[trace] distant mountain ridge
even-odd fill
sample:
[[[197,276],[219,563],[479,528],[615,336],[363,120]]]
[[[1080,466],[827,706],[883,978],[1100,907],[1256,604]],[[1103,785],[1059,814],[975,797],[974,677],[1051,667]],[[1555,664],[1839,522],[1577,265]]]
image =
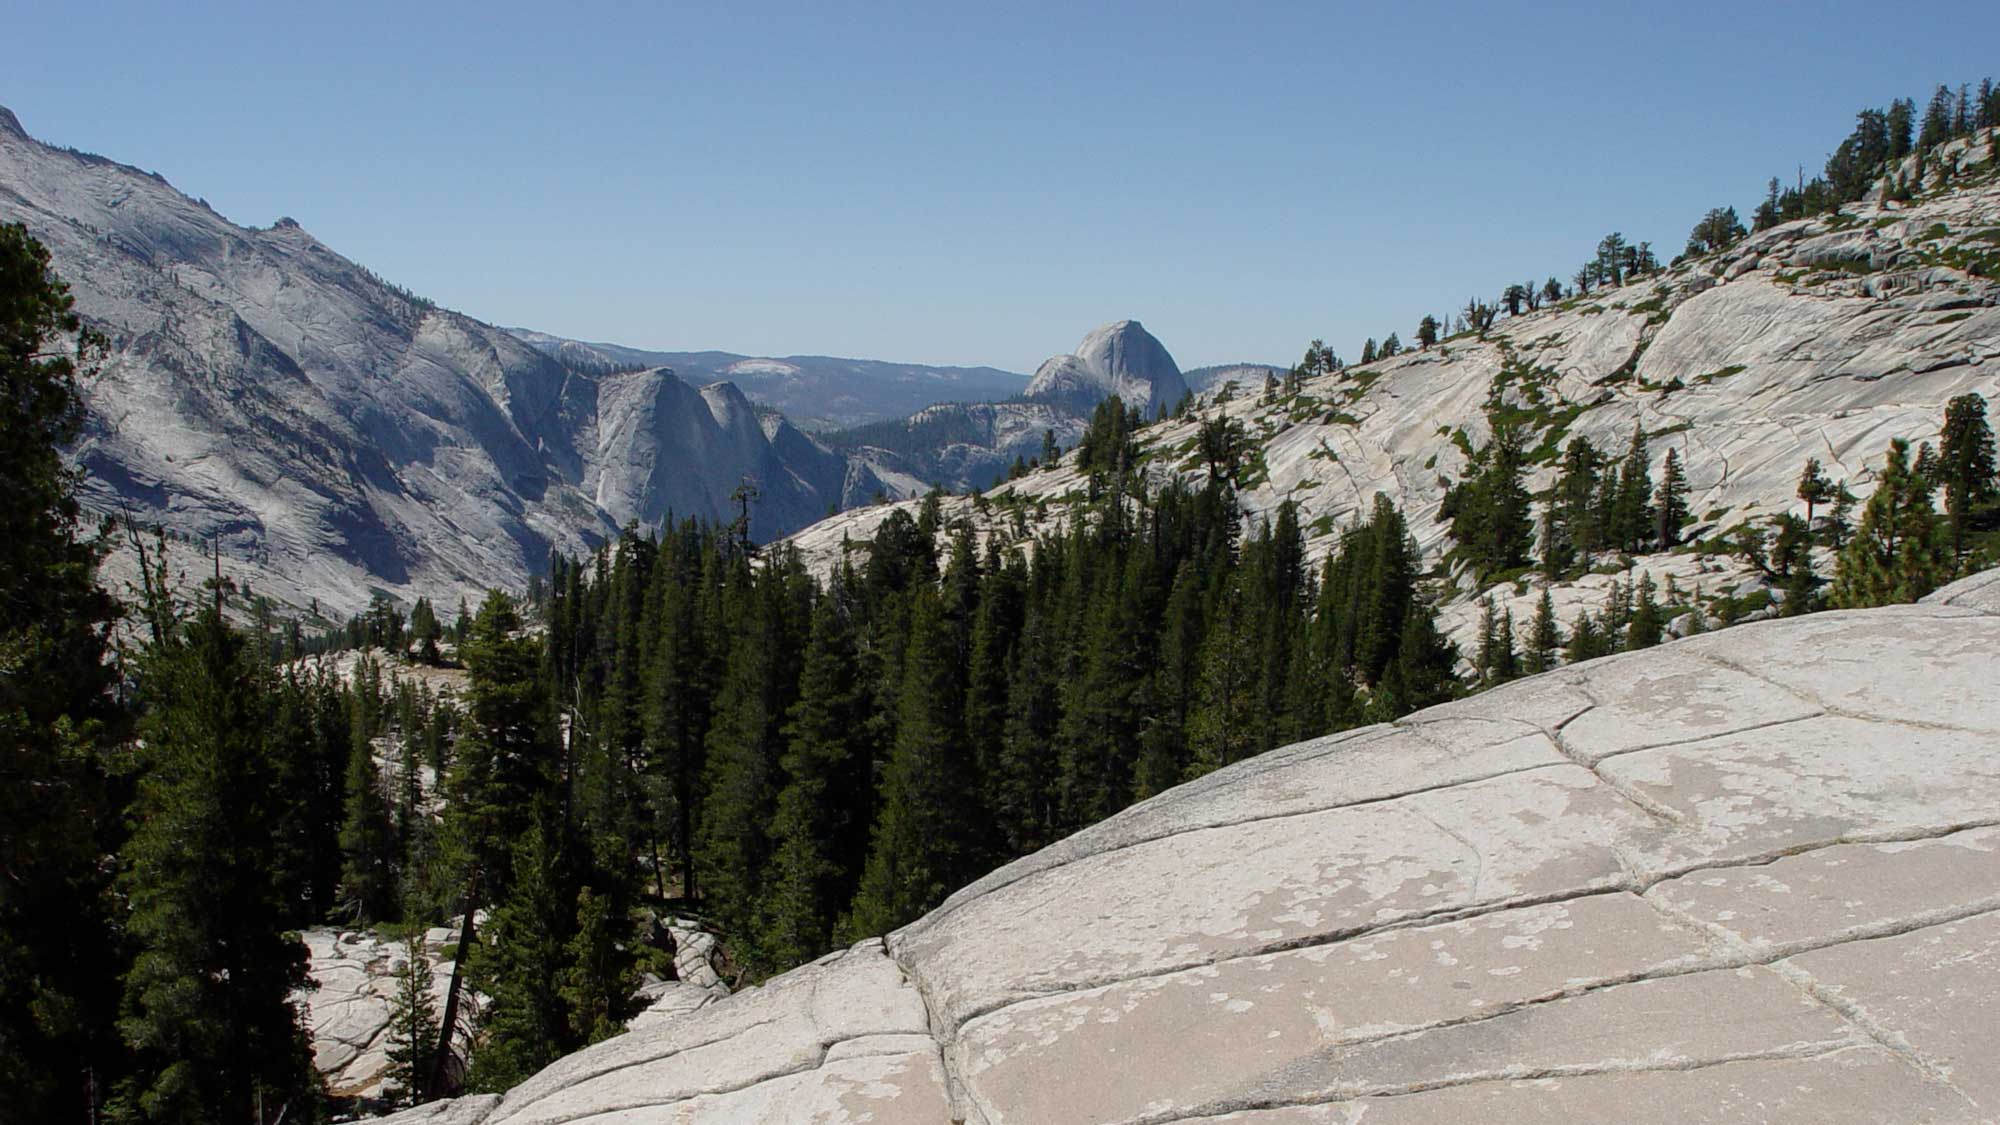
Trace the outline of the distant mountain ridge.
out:
[[[876,423],[825,436],[831,445],[912,478],[957,491],[986,488],[1005,478],[1015,463],[1039,458],[1049,435],[1065,449],[1078,441],[1096,404],[1114,395],[1152,415],[1176,405],[1189,389],[1168,350],[1136,320],[1125,319],[1105,324],[1085,335],[1076,352],[1052,357],[1039,366],[1036,376],[1019,398],[999,403],[939,403],[902,419]]]
[[[941,401],[971,402],[996,401],[1018,396],[1028,384],[1027,376],[990,367],[941,366],[813,355],[762,357],[717,351],[657,351],[612,344],[583,342],[525,329],[507,330],[542,351],[576,367],[612,369],[667,366],[696,387],[724,379],[737,385],[751,401],[779,411],[803,429],[818,432],[907,416]]]
[[[178,538],[220,545],[227,572],[280,602],[351,613],[379,593],[401,598],[473,596],[489,586],[520,587],[553,551],[582,552],[632,521],[652,526],[669,515],[733,518],[732,493],[747,479],[759,488],[751,534],[765,539],[877,494],[904,495],[910,482],[877,476],[866,462],[837,454],[725,382],[697,389],[658,364],[591,364],[578,355],[548,354],[499,329],[414,296],[331,250],[288,218],[263,229],[236,226],[149,172],[32,140],[11,113],[0,109],[0,221],[21,223],[51,251],[53,269],[72,289],[80,315],[110,342],[99,375],[84,382],[87,428],[71,455],[84,472],[81,496],[88,510],[170,529]],[[113,557],[112,574],[129,573],[130,559]]]
[[[1613,583],[1645,575],[1720,614],[1766,594],[1766,575],[1738,554],[1714,548],[1729,532],[1808,510],[1796,491],[1808,458],[1862,499],[1874,489],[1890,439],[1936,443],[1947,402],[1975,393],[2000,410],[2000,166],[1990,131],[1933,149],[1926,194],[1909,202],[1874,195],[1841,211],[1772,225],[1717,251],[1498,320],[1485,334],[1469,331],[1366,364],[1309,374],[1267,397],[1255,364],[1202,372],[1211,392],[1187,417],[1149,426],[1138,434],[1139,462],[1152,483],[1203,481],[1210,470],[1197,450],[1205,426],[1222,425],[1243,437],[1237,493],[1251,523],[1293,503],[1312,558],[1323,558],[1381,494],[1402,508],[1419,549],[1444,569],[1440,625],[1469,654],[1478,648],[1482,595],[1524,628],[1546,587],[1565,629],[1585,610],[1602,610]],[[1568,443],[1578,437],[1617,458],[1640,428],[1647,436],[1649,480],[1662,480],[1669,452],[1685,475],[1689,516],[1679,548],[1626,557],[1629,568],[1543,584],[1524,578],[1484,588],[1463,561],[1452,562],[1446,494],[1473,472],[1472,454],[1493,442],[1495,417],[1508,420],[1528,452],[1525,488],[1544,508]],[[981,537],[1005,546],[1066,526],[1089,487],[1072,456],[981,496],[943,501],[943,527],[967,519]],[[898,505],[843,511],[792,536],[813,569],[824,571],[852,544],[866,544]],[[1211,388],[1233,377],[1240,391],[1223,401]],[[1897,171],[1907,182],[1921,170],[1914,157]]]

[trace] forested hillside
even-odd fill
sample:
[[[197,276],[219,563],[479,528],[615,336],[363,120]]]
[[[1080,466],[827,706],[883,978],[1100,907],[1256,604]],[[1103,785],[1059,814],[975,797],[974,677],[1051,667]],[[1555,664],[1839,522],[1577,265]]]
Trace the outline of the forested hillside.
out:
[[[557,550],[528,587],[448,610],[388,597],[332,631],[285,619],[223,578],[219,559],[183,583],[188,549],[139,519],[88,527],[78,497],[92,482],[62,461],[107,342],[85,329],[44,248],[21,226],[0,226],[0,731],[11,746],[0,833],[0,1121],[293,1121],[323,1113],[299,1006],[311,1003],[302,926],[460,927],[441,1008],[412,956],[394,1027],[395,1101],[511,1087],[566,1053],[617,1034],[634,1012],[641,978],[672,964],[660,918],[691,913],[720,936],[734,983],[748,983],[915,918],[979,875],[1173,786],[1276,746],[1402,714],[1526,674],[1757,615],[1908,601],[1992,559],[2000,493],[1988,403],[2000,372],[2000,191],[1989,97],[1897,156],[1898,131],[1858,181],[1839,162],[1874,158],[1870,117],[1820,186],[1779,193],[1756,233],[1709,212],[1676,264],[1609,237],[1574,281],[1467,304],[1465,329],[1419,320],[1414,351],[1370,341],[1353,367],[1316,342],[1295,371],[1208,401],[1098,402],[1075,444],[991,493],[877,507],[759,546],[747,492],[733,513],[666,516],[587,553]],[[96,572],[113,541],[139,564],[122,606]],[[1119,369],[1080,361],[1056,369],[1068,388]],[[343,675],[321,657],[360,649]]]

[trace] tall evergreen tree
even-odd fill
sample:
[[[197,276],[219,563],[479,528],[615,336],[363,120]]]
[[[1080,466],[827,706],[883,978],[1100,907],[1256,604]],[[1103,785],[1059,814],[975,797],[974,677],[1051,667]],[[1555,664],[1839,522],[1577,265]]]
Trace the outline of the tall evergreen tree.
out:
[[[1610,515],[1616,547],[1630,553],[1636,553],[1652,535],[1655,520],[1651,502],[1653,488],[1650,476],[1646,434],[1641,425],[1635,423],[1631,445],[1620,469]]]
[[[1457,651],[1436,628],[1434,615],[1428,607],[1419,603],[1412,606],[1401,632],[1395,659],[1391,661],[1367,706],[1368,717],[1374,721],[1384,721],[1449,700],[1458,684],[1453,670],[1458,658]]]
[[[597,1043],[624,1032],[626,1023],[641,1007],[635,1001],[641,982],[634,965],[628,922],[612,915],[613,899],[584,886],[577,892],[575,925],[564,951],[565,963],[559,995],[567,1008],[570,1035],[568,1042],[579,1045]]]
[[[467,1085],[477,1090],[502,1091],[513,1087],[579,1044],[571,1031],[569,1006],[561,992],[570,964],[567,947],[574,932],[577,895],[568,848],[552,794],[535,798],[525,831],[513,842],[510,879],[491,912],[483,941],[460,953],[489,1002],[480,1020],[481,1038],[471,1062]]]
[[[1548,587],[1544,584],[1532,624],[1525,660],[1526,672],[1536,674],[1557,666],[1564,641],[1555,616],[1553,601]]]
[[[702,888],[702,903],[727,938],[754,948],[753,920],[759,882],[769,855],[768,827],[774,813],[781,780],[779,760],[784,751],[783,724],[796,693],[803,605],[796,604],[804,577],[793,563],[740,574],[734,597],[738,626],[707,740],[702,814],[697,829],[695,862]]]
[[[86,1092],[112,1084],[124,1064],[114,1021],[118,1004],[111,891],[103,856],[118,848],[123,821],[102,749],[116,733],[120,717],[109,695],[113,669],[104,658],[117,605],[96,583],[100,548],[82,536],[75,475],[62,463],[61,450],[78,435],[83,415],[77,380],[91,365],[94,336],[82,335],[66,286],[48,269],[48,253],[17,224],[0,224],[0,747],[0,934],[0,1103],[0,1121],[85,1120],[97,1109]]]
[[[1661,481],[1654,498],[1655,539],[1661,548],[1670,549],[1680,544],[1681,529],[1689,519],[1688,484],[1676,449],[1669,448],[1664,462]]]
[[[1932,483],[1942,490],[1954,568],[1963,568],[1967,533],[1976,511],[2000,497],[2000,482],[1996,482],[1995,440],[1987,419],[1985,398],[1975,393],[1954,397],[1947,406]]]
[[[1643,572],[1637,583],[1634,608],[1626,628],[1625,650],[1633,651],[1658,645],[1663,638],[1665,619],[1657,598],[1657,589],[1650,572]]]
[[[268,709],[266,690],[244,637],[223,621],[220,588],[184,632],[145,656],[145,771],[134,808],[135,829],[125,851],[130,934],[138,951],[126,978],[122,1033],[138,1059],[134,1073],[122,1084],[113,1114],[120,1120],[195,1123],[257,1120],[259,1108],[306,1106],[312,1096],[307,1039],[291,994],[307,985],[305,947],[284,930],[283,882],[271,861],[284,801],[264,733]]]
[[[401,960],[391,967],[394,984],[387,1051],[389,1066],[384,1090],[394,1104],[404,1107],[422,1104],[434,1063],[433,1055],[440,1034],[433,993],[434,974],[424,946],[422,928],[412,923],[405,931]]]
[[[876,824],[870,854],[848,923],[853,936],[882,933],[914,918],[935,905],[970,877],[976,856],[969,844],[977,779],[973,778],[962,725],[963,690],[940,595],[930,587],[919,587],[912,604],[910,644],[895,742],[884,780],[881,813]]]
[[[873,755],[867,721],[873,698],[862,678],[851,617],[854,611],[844,577],[837,574],[831,587],[815,606],[797,701],[792,705],[783,732],[787,745],[780,763],[785,779],[772,825],[772,858],[759,908],[758,928],[766,968],[782,968],[808,961],[833,948],[834,926],[856,891],[866,858],[873,799],[871,773]]]
[[[1256,650],[1250,617],[1241,588],[1233,583],[1217,610],[1203,652],[1197,702],[1188,722],[1188,777],[1199,776],[1247,757],[1257,749],[1252,740],[1258,700],[1256,690]]]
[[[364,925],[394,917],[398,895],[396,879],[396,841],[389,808],[370,746],[365,742],[350,754],[345,790],[347,812],[338,838],[342,856],[341,895],[343,908],[355,924]]]

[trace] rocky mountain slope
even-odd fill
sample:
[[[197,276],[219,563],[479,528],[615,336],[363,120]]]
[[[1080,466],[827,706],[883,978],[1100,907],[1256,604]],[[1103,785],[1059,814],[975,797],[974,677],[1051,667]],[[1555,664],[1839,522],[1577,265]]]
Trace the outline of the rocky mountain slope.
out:
[[[1985,701],[1988,670],[2000,654],[2000,572],[1987,572],[1914,605],[1764,622],[1558,670],[1402,719],[1274,751],[1174,789],[973,883],[923,919],[690,1014],[658,1022],[563,1059],[509,1093],[423,1108],[390,1120],[515,1125],[571,1121],[1025,1123],[1549,1121],[1989,1121],[2000,1115],[2000,973],[2000,722]]]
[[[948,367],[822,356],[755,357],[716,351],[679,352],[638,349],[614,344],[586,343],[523,329],[511,329],[516,336],[573,367],[605,369],[666,366],[695,386],[725,380],[739,387],[753,402],[781,413],[804,430],[817,431],[847,428],[887,419],[906,417],[938,402],[996,401],[1019,396],[1029,377],[989,367]]]
[[[520,587],[554,549],[578,553],[631,520],[655,524],[665,513],[733,517],[732,491],[752,476],[762,491],[752,531],[766,537],[798,527],[835,506],[902,489],[757,407],[727,382],[696,389],[661,367],[618,371],[568,365],[491,326],[435,306],[377,278],[285,219],[264,230],[236,226],[155,176],[96,156],[41,145],[0,108],[0,221],[21,223],[48,248],[84,319],[110,341],[101,374],[85,383],[89,428],[76,449],[87,507],[223,547],[229,573],[282,602],[347,613],[378,592],[447,600],[495,585]]]
[[[1794,495],[1800,470],[1810,456],[1864,497],[1891,437],[1935,441],[1946,401],[1965,392],[2000,398],[2000,229],[2000,184],[1983,138],[1946,147],[1942,159],[1961,169],[1958,185],[1911,204],[1875,202],[1767,229],[1716,255],[1695,259],[1651,277],[1499,321],[1483,339],[1468,333],[1379,362],[1306,379],[1298,393],[1266,402],[1260,388],[1140,432],[1148,473],[1157,481],[1207,472],[1194,450],[1203,422],[1225,417],[1241,426],[1249,441],[1240,496],[1253,517],[1271,514],[1287,499],[1298,503],[1312,554],[1331,550],[1341,530],[1384,492],[1402,507],[1421,546],[1434,561],[1449,547],[1439,509],[1448,484],[1464,476],[1469,452],[1490,440],[1489,405],[1530,428],[1531,491],[1550,485],[1561,444],[1578,435],[1615,454],[1625,451],[1636,424],[1648,433],[1654,480],[1672,449],[1689,475],[1693,538],[1803,506]],[[946,518],[967,517],[986,535],[1013,543],[1060,524],[1085,485],[1069,461],[970,498],[945,501]],[[1732,558],[1687,552],[1634,559],[1634,569],[1714,597],[1750,581],[1750,572]],[[880,505],[844,513],[792,537],[816,567],[829,566],[845,542],[864,545],[890,508]],[[1600,604],[1610,575],[1594,575],[1553,589],[1561,616]],[[1478,620],[1471,582],[1463,579],[1444,613],[1444,624],[1463,641]],[[1496,591],[1525,623],[1540,590],[1525,581]]]
[[[1198,368],[1184,372],[1184,378],[1189,389],[1198,395],[1206,396],[1218,391],[1225,385],[1234,385],[1238,393],[1254,393],[1260,389],[1267,377],[1282,378],[1287,369],[1265,364],[1227,364]]]

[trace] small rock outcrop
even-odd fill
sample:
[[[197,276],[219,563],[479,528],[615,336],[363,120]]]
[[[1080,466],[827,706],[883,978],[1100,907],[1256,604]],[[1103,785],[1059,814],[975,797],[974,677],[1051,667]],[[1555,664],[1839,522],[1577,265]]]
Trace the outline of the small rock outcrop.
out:
[[[1467,1121],[1994,1121],[2000,1108],[2000,712],[1990,704],[1990,670],[2000,658],[2000,572],[1948,587],[1921,605],[1762,622],[1558,670],[1403,719],[1273,751],[1165,793],[975,882],[918,922],[686,1015],[660,1022],[568,1057],[501,1098],[424,1111],[464,1125],[669,1122],[1288,1123]]]
[[[390,1068],[391,1024],[406,954],[404,943],[367,931],[315,928],[301,934],[309,955],[309,975],[316,987],[295,997],[306,1009],[317,1069],[334,1097],[366,1100],[384,1097]],[[647,977],[640,994],[648,1006],[629,1023],[635,1031],[697,1010],[729,995],[714,966],[716,938],[689,919],[669,918],[661,923],[674,940],[674,981]],[[460,933],[455,925],[429,929],[419,944],[432,972],[432,1011],[442,1011],[454,964],[450,958]],[[461,1027],[460,1054],[471,1049]],[[480,1007],[485,1001],[474,995],[471,1006]]]

